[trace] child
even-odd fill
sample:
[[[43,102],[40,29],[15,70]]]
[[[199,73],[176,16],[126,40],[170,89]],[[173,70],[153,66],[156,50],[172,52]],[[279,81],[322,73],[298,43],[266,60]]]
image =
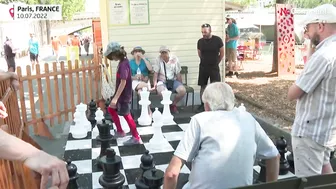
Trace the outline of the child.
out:
[[[117,133],[114,135],[117,137],[124,137],[126,133],[122,130],[120,120],[118,114],[124,117],[130,128],[132,136],[128,141],[124,142],[125,145],[138,144],[142,143],[141,139],[138,133],[136,128],[136,124],[133,119],[130,112],[130,104],[132,97],[132,84],[131,71],[129,61],[126,56],[126,53],[123,47],[122,47],[116,42],[111,42],[107,47],[107,49],[104,54],[109,60],[120,61],[117,68],[116,83],[116,91],[108,108],[108,112],[110,113],[115,124],[117,128]]]

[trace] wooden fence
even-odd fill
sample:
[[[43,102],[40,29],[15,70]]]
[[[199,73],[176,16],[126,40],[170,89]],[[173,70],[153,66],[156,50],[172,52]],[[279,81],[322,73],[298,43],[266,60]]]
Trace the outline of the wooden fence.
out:
[[[16,92],[12,89],[11,85],[10,80],[5,81],[0,81],[0,96],[1,100],[5,105],[8,113],[8,117],[4,119],[0,119],[0,125],[2,129],[11,134],[25,141],[30,143],[37,148],[41,149],[39,145],[38,145],[30,138],[28,134],[23,131],[23,126],[20,118],[20,114],[19,109]],[[4,160],[0,160],[0,189],[17,189],[22,188],[37,189],[39,185],[40,180],[34,177],[34,175],[29,168],[25,167],[22,162],[17,162]]]
[[[54,139],[47,126],[46,121],[50,121],[48,125],[53,126],[56,124],[62,124],[62,121],[68,121],[72,120],[72,115],[70,118],[69,113],[74,113],[77,104],[82,103],[80,102],[87,104],[91,99],[98,100],[100,99],[100,68],[99,64],[89,61],[78,62],[77,59],[74,64],[70,61],[68,61],[66,66],[64,62],[52,64],[52,69],[49,68],[49,64],[47,63],[43,65],[44,69],[42,72],[41,67],[38,63],[35,70],[36,74],[32,74],[32,69],[30,65],[26,65],[26,75],[23,75],[21,66],[17,68],[17,73],[19,77],[20,83],[19,100],[21,107],[21,112],[24,128],[28,133],[28,126],[33,125],[35,135]],[[31,116],[28,117],[28,111],[25,102],[29,102],[30,106],[30,112]],[[36,98],[38,101],[38,107],[36,107]],[[27,88],[25,93],[23,89]]]

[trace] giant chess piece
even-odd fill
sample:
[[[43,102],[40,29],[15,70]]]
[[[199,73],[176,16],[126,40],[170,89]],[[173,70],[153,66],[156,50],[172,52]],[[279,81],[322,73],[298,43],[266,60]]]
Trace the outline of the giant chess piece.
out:
[[[96,123],[94,124],[102,124],[102,120],[106,117],[104,117],[104,112],[100,109],[102,108],[98,107],[95,113],[95,121]],[[93,129],[94,127],[96,125],[93,125]]]
[[[149,188],[150,189],[160,189],[160,188],[163,184],[164,176],[164,172],[158,169],[154,169],[156,168],[149,170],[144,173],[144,179],[145,183]]]
[[[141,157],[141,162],[140,167],[142,171],[141,176],[137,179],[135,183],[136,189],[149,189],[149,187],[145,184],[143,176],[145,172],[154,168],[155,168],[155,165],[153,160],[153,156],[149,154],[149,152],[147,149],[144,154]]]
[[[104,187],[104,189],[121,189],[125,181],[125,176],[120,173],[121,165],[121,157],[117,156],[115,152],[112,148],[108,148],[106,151],[106,155],[102,157],[99,161],[103,168],[103,173],[104,174],[99,177],[99,181],[100,185]]]
[[[87,109],[87,105],[82,103],[80,103],[80,104],[76,106],[77,113],[78,112],[79,112],[79,116],[78,120],[79,119],[81,123],[81,125],[82,123],[88,132],[91,131],[92,127],[90,122],[88,120],[86,114]]]
[[[105,115],[105,120],[107,120],[111,122],[113,122],[112,118],[109,112],[108,113],[108,108],[111,102],[112,98],[111,99],[109,98],[108,97],[105,101],[105,113],[104,117]]]
[[[291,154],[287,155],[287,160],[289,164],[291,169],[294,170],[295,170],[295,165],[294,160],[293,153],[289,153]]]
[[[71,133],[73,138],[77,139],[81,139],[87,137],[87,127],[86,127],[84,122],[81,116],[80,110],[76,108],[76,112],[74,114],[74,119],[75,125],[70,127],[70,133]]]
[[[140,99],[139,103],[141,106],[141,114],[138,120],[139,125],[146,126],[151,124],[151,118],[149,114],[148,107],[151,103],[149,99],[149,97],[150,93],[146,87],[144,87],[140,93]]]
[[[162,94],[163,100],[162,98],[161,104],[164,106],[163,111],[163,115],[162,113],[163,119],[163,125],[171,125],[175,124],[173,115],[172,115],[170,110],[170,106],[172,103],[172,101],[170,99],[172,92],[168,90],[164,90],[163,92],[162,90]]]
[[[280,162],[279,171],[279,175],[286,175],[289,171],[290,166],[285,156],[285,154],[287,151],[287,142],[284,138],[284,136],[281,136],[276,142],[276,146],[279,152],[280,156]]]
[[[93,129],[96,123],[95,114],[97,110],[97,106],[94,100],[92,99],[88,106],[89,106],[88,110],[89,109],[88,121],[89,119],[90,122]]]
[[[265,183],[266,181],[266,160],[262,159],[258,162],[258,164],[260,167],[261,168],[258,176],[257,183]]]
[[[97,158],[97,164],[98,168],[101,168],[101,164],[99,163],[99,159],[104,156],[106,155],[106,151],[109,147],[110,149],[110,141],[113,140],[113,136],[112,136],[110,131],[111,129],[111,124],[107,124],[105,120],[103,119],[101,124],[97,124],[98,132],[99,130],[99,134],[96,138],[98,142],[99,141],[101,145],[100,153],[98,157]]]
[[[149,140],[149,144],[148,148],[152,151],[157,152],[163,149],[168,149],[173,150],[171,147],[171,146],[167,140],[164,136],[162,132],[161,128],[163,125],[163,117],[161,113],[158,109],[159,108],[155,108],[155,110],[153,113],[153,125],[152,123],[153,131],[153,135],[151,139]]]
[[[78,189],[78,185],[77,180],[79,176],[77,172],[77,167],[76,165],[71,163],[71,160],[67,160],[67,169],[69,176],[69,182],[67,188],[68,189]]]

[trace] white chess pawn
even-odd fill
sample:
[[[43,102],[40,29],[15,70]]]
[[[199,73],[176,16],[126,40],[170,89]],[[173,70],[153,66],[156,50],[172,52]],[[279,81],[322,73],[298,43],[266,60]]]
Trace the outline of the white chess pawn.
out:
[[[76,106],[81,115],[80,114],[81,124],[85,124],[84,125],[87,130],[87,131],[91,131],[91,127],[92,127],[90,122],[88,120],[86,115],[87,105],[82,103],[80,103],[80,104]]]
[[[168,90],[164,90],[162,93],[162,98],[163,96],[161,103],[164,106],[163,111],[163,115],[162,113],[163,119],[163,125],[168,125],[175,124],[173,115],[171,113],[170,108],[170,104],[172,104],[172,101],[170,99],[172,92]]]
[[[99,106],[97,110],[95,113],[95,119],[97,123],[97,124],[101,124],[103,119],[104,119],[104,113]]]
[[[163,118],[161,112],[157,109],[159,108],[155,108],[155,112],[154,110],[152,117],[153,117],[153,125],[152,123],[153,131],[153,136],[149,141],[149,148],[151,152],[155,152],[159,150],[162,150],[163,148],[169,150],[173,150],[171,146],[167,140],[164,136],[162,132],[161,128],[163,125]]]
[[[139,118],[138,117],[138,122],[139,124],[144,126],[152,124],[151,123],[151,118],[149,114],[148,107],[151,103],[149,99],[149,97],[150,93],[146,87],[144,87],[140,93],[140,95],[141,101],[140,99],[139,103],[141,106],[141,114]]]
[[[241,105],[237,108],[242,111],[246,111],[246,108],[242,102]]]

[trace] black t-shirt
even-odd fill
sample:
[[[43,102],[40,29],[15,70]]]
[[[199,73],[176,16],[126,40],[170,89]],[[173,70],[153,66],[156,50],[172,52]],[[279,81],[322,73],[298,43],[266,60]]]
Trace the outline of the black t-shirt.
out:
[[[218,66],[219,60],[220,47],[221,49],[223,46],[223,42],[221,38],[217,36],[213,35],[212,36],[210,39],[205,39],[203,38],[199,39],[197,45],[197,49],[201,51],[201,53],[200,64],[204,66]]]
[[[13,49],[12,48],[9,44],[5,43],[4,46],[4,53],[6,57],[7,58],[11,58],[15,57],[15,53],[13,53]]]

